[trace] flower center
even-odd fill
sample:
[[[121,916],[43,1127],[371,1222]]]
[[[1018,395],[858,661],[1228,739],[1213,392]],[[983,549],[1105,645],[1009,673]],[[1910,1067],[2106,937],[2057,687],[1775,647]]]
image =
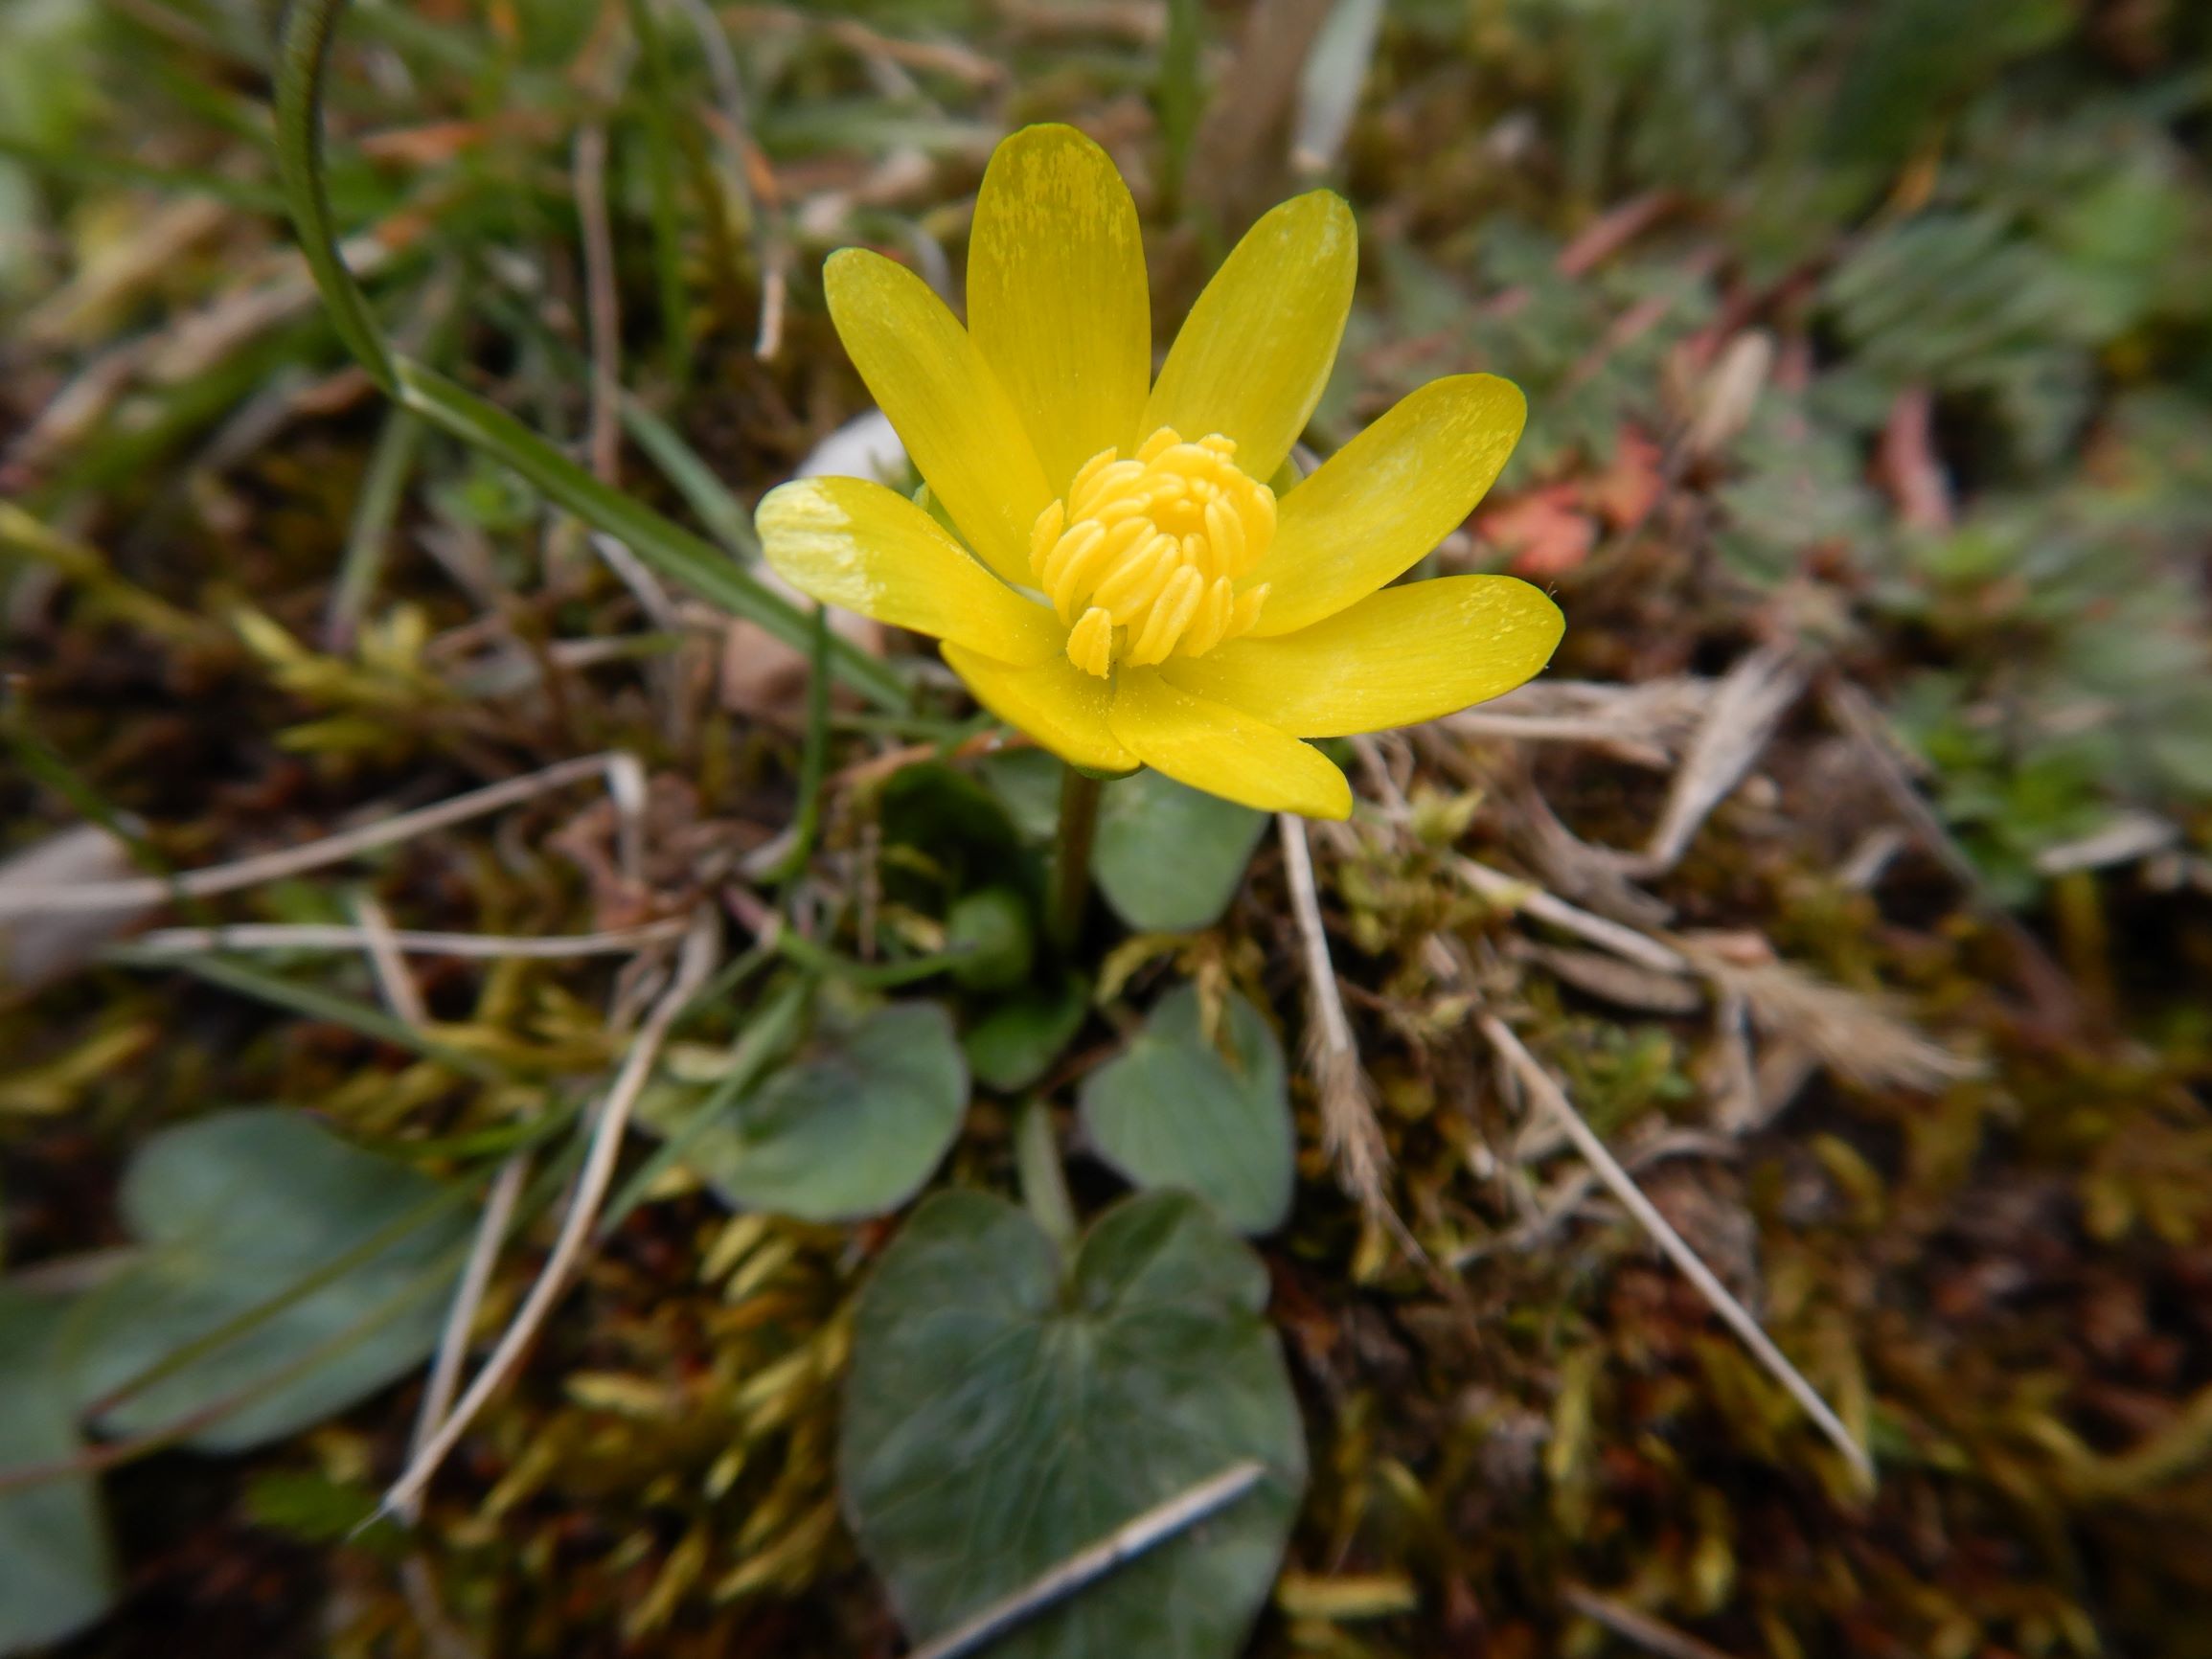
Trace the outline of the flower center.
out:
[[[1258,566],[1275,533],[1276,510],[1273,492],[1234,465],[1235,442],[1218,434],[1186,443],[1173,428],[1161,427],[1128,460],[1109,448],[1080,468],[1065,496],[1040,512],[1032,531],[1031,571],[1070,631],[1066,652],[1077,668],[1104,678],[1117,662],[1154,665],[1174,654],[1197,656],[1254,626],[1268,589],[1264,582],[1238,593],[1235,582]]]

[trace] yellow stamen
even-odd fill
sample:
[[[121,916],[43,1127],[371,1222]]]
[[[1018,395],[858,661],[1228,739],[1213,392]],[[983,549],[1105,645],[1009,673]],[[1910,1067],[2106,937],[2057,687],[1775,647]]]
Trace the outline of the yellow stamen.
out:
[[[1081,467],[1064,496],[1039,513],[1031,535],[1031,572],[1070,630],[1066,653],[1084,671],[1105,678],[1117,661],[1152,666],[1175,655],[1196,656],[1252,629],[1265,600],[1266,584],[1237,587],[1263,560],[1273,536],[1277,508],[1271,491],[1234,465],[1235,442],[1216,433],[1192,443],[1162,426],[1128,459],[1104,450]]]
[[[1071,661],[1083,670],[1101,677],[1106,676],[1111,667],[1113,645],[1113,625],[1109,615],[1104,608],[1092,607],[1086,611],[1070,632],[1067,650]]]

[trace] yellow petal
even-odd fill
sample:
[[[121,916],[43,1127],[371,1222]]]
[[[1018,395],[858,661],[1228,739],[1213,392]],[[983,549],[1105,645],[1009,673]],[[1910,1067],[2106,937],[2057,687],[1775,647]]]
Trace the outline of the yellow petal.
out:
[[[1106,716],[1111,693],[1109,681],[1080,671],[1061,653],[1028,668],[1015,668],[949,642],[941,647],[942,653],[981,705],[1065,761],[1099,771],[1128,771],[1139,763],[1108,727]]]
[[[921,507],[878,483],[849,478],[817,478],[782,485],[764,497],[755,517],[768,564],[810,597],[896,625],[950,640],[1009,664],[1029,665],[1060,652],[1064,635],[1049,609],[1017,594],[985,569]]]
[[[1160,670],[1174,685],[1193,694],[1227,704],[1299,737],[1330,737],[1375,731],[1431,719],[1503,693],[1527,681],[1547,664],[1563,631],[1563,617],[1549,598],[1528,582],[1503,576],[1459,576],[1416,582],[1377,593],[1305,629],[1279,638],[1233,640],[1199,659],[1174,659]]]
[[[1072,126],[1047,125],[1028,126],[1000,143],[990,161],[977,201],[967,282],[969,325],[975,343],[1022,417],[1049,488],[1060,494],[1082,465],[1106,447],[1133,448],[1151,376],[1152,346],[1148,285],[1137,214],[1129,191],[1104,149]]]
[[[1140,761],[1191,786],[1264,810],[1289,811],[1315,818],[1343,819],[1350,815],[1352,795],[1343,773],[1318,750],[1235,708],[1188,693],[1169,684],[1156,670],[1125,668],[1120,671],[1108,718],[1113,733]]]
[[[1252,478],[1271,478],[1307,423],[1331,371],[1349,309],[1357,268],[1357,233],[1349,208],[1333,193],[1313,192],[1279,205],[1252,226],[1201,294],[1173,346],[1139,424],[1146,433],[1170,425],[1190,441],[1218,432],[1237,442],[1236,463]]]
[[[1371,594],[1402,574],[1467,518],[1508,459],[1525,422],[1526,399],[1513,383],[1489,375],[1464,375],[1432,381],[1403,398],[1281,500],[1274,542],[1250,580],[1269,582],[1271,591],[1252,633],[1262,638],[1296,632]]]
[[[824,279],[832,316],[849,355],[937,499],[983,561],[1011,582],[1028,581],[1028,539],[1037,515],[1053,500],[1017,411],[969,335],[921,278],[878,254],[845,248],[826,261]]]

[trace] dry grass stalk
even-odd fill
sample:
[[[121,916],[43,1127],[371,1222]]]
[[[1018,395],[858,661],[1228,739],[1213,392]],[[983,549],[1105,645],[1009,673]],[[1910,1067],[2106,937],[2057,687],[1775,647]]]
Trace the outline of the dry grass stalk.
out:
[[[607,135],[604,125],[586,124],[577,131],[573,156],[574,192],[582,232],[590,351],[590,386],[587,451],[593,475],[607,486],[619,486],[621,369],[620,364],[620,306],[605,187]]]
[[[2020,969],[2021,979],[2047,1022],[2061,1030],[2078,1029],[2085,1015],[2081,992],[2018,919],[1992,898],[1980,872],[1915,785],[1911,757],[1873,701],[1858,686],[1839,680],[1829,686],[1823,699],[1827,714],[1855,739],[1889,801],[1926,852],[1936,858],[1973,899],[1978,912],[2011,943]]]
[[[597,1124],[553,1250],[507,1330],[454,1409],[410,1458],[408,1467],[386,1492],[379,1512],[400,1513],[419,1500],[439,1466],[487,1402],[513,1372],[553,1309],[580,1258],[610,1185],[620,1146],[637,1100],[648,1082],[671,1026],[713,969],[718,930],[711,906],[695,911],[674,976],[648,1014],[598,1112]]]
[[[479,959],[561,960],[597,955],[627,955],[679,939],[689,924],[681,918],[672,918],[637,927],[586,934],[527,937],[390,929],[384,937],[391,949],[406,954]],[[226,926],[168,928],[151,931],[131,942],[138,954],[185,954],[219,950],[352,950],[372,948],[369,929],[336,924],[280,924],[249,923]]]
[[[1666,873],[1677,863],[1707,816],[1741,782],[1768,742],[1781,718],[1805,689],[1806,676],[1786,647],[1767,647],[1745,658],[1720,684],[1676,778],[1665,809],[1643,853],[1623,858],[1622,869],[1640,878]]]
[[[1233,65],[1207,105],[1192,152],[1208,160],[1189,180],[1190,193],[1228,230],[1241,230],[1272,197],[1269,193],[1287,171],[1290,125],[1301,74],[1312,44],[1331,12],[1331,0],[1260,0],[1245,13]]]
[[[1527,1196],[1532,1211],[1509,1230],[1460,1248],[1447,1261],[1456,1271],[1489,1256],[1534,1249],[1574,1218],[1586,1205],[1602,1183],[1597,1174],[1585,1168],[1559,1181],[1539,1196],[1531,1186]],[[1630,1171],[1639,1171],[1657,1163],[1687,1157],[1728,1160],[1741,1150],[1732,1139],[1702,1130],[1671,1129],[1653,1136],[1626,1151],[1621,1163]],[[1517,1160],[1521,1155],[1517,1146],[1513,1150]]]
[[[762,282],[761,309],[754,349],[757,359],[772,361],[781,348],[791,253],[773,174],[762,157],[753,134],[749,101],[736,55],[723,22],[706,0],[675,0],[697,36],[716,104],[707,124],[723,152],[721,170],[729,187],[739,195],[754,233],[756,260]]]
[[[1684,943],[1695,964],[1726,997],[1741,997],[1761,1034],[1800,1043],[1838,1075],[1871,1088],[1894,1087],[1931,1091],[1973,1073],[1976,1068],[1914,1029],[1887,1001],[1829,983],[1791,964],[1780,961],[1745,963],[1694,939]]]
[[[1380,1216],[1388,1210],[1384,1189],[1390,1158],[1335,977],[1326,937],[1304,820],[1288,812],[1277,816],[1294,918],[1300,934],[1312,1017],[1308,1031],[1308,1057],[1320,1101],[1325,1148],[1334,1164],[1342,1186],[1370,1215]]]
[[[1539,680],[1477,707],[1446,717],[1436,724],[1456,735],[1531,741],[1578,741],[1608,748],[1625,759],[1658,769],[1672,763],[1699,725],[1713,695],[1716,682],[1685,675],[1634,685]]]
[[[338,863],[515,805],[586,778],[604,777],[615,791],[638,765],[634,758],[617,751],[563,761],[533,774],[501,782],[425,807],[365,824],[355,830],[275,852],[164,877],[0,890],[0,919],[37,915],[80,914],[162,904],[175,898],[209,898]]]
[[[1514,940],[1509,946],[1512,956],[1539,965],[1576,989],[1626,1009],[1677,1016],[1695,1013],[1705,1002],[1705,991],[1697,982],[1673,972],[1665,972],[1603,952]]]
[[[488,1194],[468,1258],[450,1305],[410,1441],[409,1462],[417,1461],[448,1417],[469,1344],[469,1337],[530,1166],[529,1154],[519,1152],[502,1165]],[[421,1516],[422,1493],[394,1508],[400,1519],[411,1525]]]
[[[355,896],[353,906],[359,927],[363,950],[367,956],[381,997],[390,1012],[406,1024],[420,1028],[429,1024],[429,1011],[399,947],[388,915],[373,897],[365,893]]]
[[[2079,870],[2092,870],[2133,861],[2158,853],[2177,844],[2182,838],[2179,827],[2166,819],[2141,810],[2123,811],[2088,835],[2043,849],[2034,859],[2038,874],[2052,877]]]
[[[1077,1553],[1020,1590],[993,1603],[943,1637],[912,1651],[908,1659],[961,1659],[1129,1561],[1234,1503],[1266,1478],[1266,1466],[1250,1459],[1226,1468],[1126,1523],[1106,1537]]]
[[[98,915],[34,916],[0,930],[0,984],[11,988],[33,987],[74,971],[93,959],[99,951],[144,920],[152,907],[145,905]],[[130,848],[108,829],[93,824],[79,824],[56,832],[0,861],[0,915],[5,915],[10,898],[43,894],[58,886],[95,886],[128,880],[132,865]]]
[[[1555,1120],[1610,1191],[1749,1350],[1843,1454],[1862,1482],[1871,1489],[1875,1477],[1871,1461],[1839,1418],[1646,1195],[1576,1110],[1563,1090],[1503,1022],[1488,1013],[1478,1015],[1478,1027],[1533,1102]]]
[[[1574,1612],[1599,1625],[1623,1639],[1663,1659],[1731,1659],[1722,1650],[1630,1605],[1579,1583],[1569,1582],[1562,1588],[1562,1599]]]
[[[1450,868],[1479,895],[1493,902],[1563,930],[1653,972],[1664,975],[1686,976],[1696,971],[1689,959],[1672,947],[1630,926],[1574,906],[1535,883],[1510,875],[1461,855],[1450,860]]]
[[[1715,1124],[1725,1131],[1738,1134],[1763,1124],[1768,1116],[1759,1084],[1757,1061],[1751,1041],[1750,1013],[1747,1000],[1739,990],[1723,989],[1720,994],[1714,1019],[1716,1042],[1709,1076]]]
[[[1499,777],[1498,805],[1525,856],[1545,875],[1550,886],[1586,907],[1645,929],[1662,926],[1673,917],[1672,905],[1638,885],[1637,855],[1584,842],[1560,819],[1517,758]]]

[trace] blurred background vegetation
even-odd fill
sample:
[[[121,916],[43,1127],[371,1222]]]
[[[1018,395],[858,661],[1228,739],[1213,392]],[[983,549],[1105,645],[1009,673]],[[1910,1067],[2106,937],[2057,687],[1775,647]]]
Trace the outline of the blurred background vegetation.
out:
[[[1934,1032],[1973,1073],[1907,1087],[1832,1073],[1773,1110],[1715,1122],[1716,1023],[1510,949],[1510,916],[1453,882],[1454,850],[1498,858],[1603,911],[1608,880],[1560,843],[1641,844],[1665,791],[1632,742],[1391,750],[1414,827],[1328,844],[1329,909],[1414,1230],[1451,1277],[1410,1268],[1331,1186],[1303,1092],[1299,1218],[1266,1249],[1315,1472],[1260,1649],[1337,1653],[2212,1654],[2212,9],[2177,0],[859,0],[832,7],[597,0],[361,0],[333,50],[328,117],[332,204],[387,335],[745,562],[751,503],[867,405],[822,310],[820,259],[853,241],[894,253],[954,297],[975,186],[993,143],[1024,121],[1073,120],[1115,153],[1146,216],[1158,318],[1173,319],[1257,211],[1311,182],[1342,189],[1360,217],[1363,272],[1345,351],[1308,440],[1325,454],[1412,385],[1466,368],[1515,378],[1532,405],[1522,450],[1442,565],[1516,571],[1553,589],[1569,618],[1560,679],[1702,686],[1758,647],[1789,651],[1812,688],[1678,866],[1648,876],[1678,927],[1769,945]],[[0,888],[212,865],[604,748],[638,754],[650,775],[644,867],[574,797],[169,920],[353,923],[366,895],[406,927],[539,934],[650,923],[791,822],[806,717],[802,657],[675,600],[495,461],[388,404],[350,360],[288,239],[268,109],[277,17],[255,0],[7,0],[0,17],[0,552],[7,626],[5,852],[102,826],[78,864],[0,875]],[[892,1653],[895,1626],[836,1516],[830,1448],[844,1307],[874,1232],[738,1216],[676,1180],[620,1229],[411,1532],[349,1533],[400,1460],[417,1384],[237,1440],[242,1457],[158,1450],[117,1462],[76,1652]],[[513,1133],[515,1091],[619,1058],[614,966],[432,960],[421,989],[444,1049],[376,1023],[370,967],[284,956],[223,981],[91,959],[105,939],[7,933],[0,1020],[0,1299],[99,1282],[98,1255],[160,1229],[116,1187],[149,1136],[219,1108],[284,1104],[431,1170]],[[1633,1234],[1526,1163],[1468,1011],[1424,942],[1463,942],[1488,999],[1524,1006],[1592,1122],[1649,1149],[1697,1130],[1728,1145],[1649,1166],[1664,1204],[1873,1440],[1885,1480],[1863,1497]],[[1281,870],[1269,843],[1225,918],[1135,948],[1298,1019]],[[973,735],[953,692],[928,675],[905,723],[840,707],[835,767]],[[986,1097],[952,1157],[956,1180],[1002,1183],[1012,1153],[1006,1102]],[[830,808],[831,849],[892,846],[861,776]],[[946,922],[919,901],[885,924],[925,949]],[[25,1375],[38,1316],[0,1300]],[[79,1456],[65,1427],[0,1461]],[[17,1541],[87,1523],[15,1511]]]

